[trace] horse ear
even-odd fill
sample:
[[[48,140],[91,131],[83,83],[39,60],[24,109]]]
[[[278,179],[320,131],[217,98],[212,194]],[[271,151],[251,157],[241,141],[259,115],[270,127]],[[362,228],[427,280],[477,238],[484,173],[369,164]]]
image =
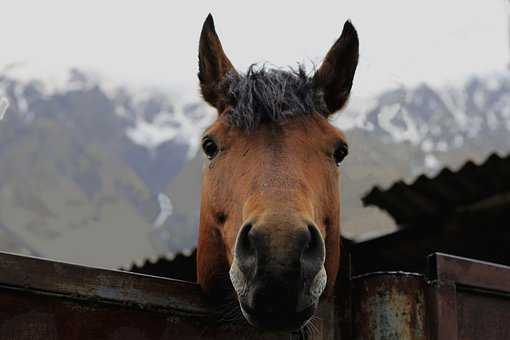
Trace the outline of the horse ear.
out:
[[[220,87],[218,86],[228,73],[232,72],[236,72],[233,66],[225,54],[220,41],[215,30],[213,18],[210,13],[204,23],[201,33],[199,45],[199,70],[198,77],[200,82],[201,92],[204,99],[213,106],[219,109],[220,101],[222,97]]]
[[[353,81],[354,74],[358,63],[359,49],[359,43],[357,33],[350,21],[346,21],[344,25],[342,33],[340,37],[330,49],[320,67],[315,74],[313,79],[315,88],[322,91],[326,105],[330,115],[341,109],[345,104],[349,96]]]

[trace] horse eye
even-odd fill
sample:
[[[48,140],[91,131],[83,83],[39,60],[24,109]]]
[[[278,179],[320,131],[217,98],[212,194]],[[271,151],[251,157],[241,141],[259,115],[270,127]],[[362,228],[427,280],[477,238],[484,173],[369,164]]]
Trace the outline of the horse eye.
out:
[[[340,164],[347,155],[348,153],[348,145],[343,142],[339,142],[334,152],[333,157],[337,166]]]
[[[202,148],[208,159],[211,159],[215,157],[219,150],[217,144],[211,139],[210,138],[206,138],[202,143]]]

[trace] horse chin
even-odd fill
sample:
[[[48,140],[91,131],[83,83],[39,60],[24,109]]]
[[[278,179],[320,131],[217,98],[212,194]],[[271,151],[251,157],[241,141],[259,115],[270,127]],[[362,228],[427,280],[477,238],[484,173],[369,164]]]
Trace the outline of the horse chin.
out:
[[[248,323],[257,328],[269,331],[278,331],[287,332],[299,330],[307,324],[315,313],[317,309],[317,304],[314,304],[298,312],[292,313],[271,313],[273,314],[266,313],[263,315],[258,315],[247,306],[240,303],[241,310],[243,315],[248,322]]]
[[[236,292],[242,314],[249,324],[257,328],[269,331],[293,331],[298,330],[305,326],[311,319],[317,310],[320,298],[326,284],[327,278],[324,266],[319,272],[312,281],[301,305],[307,306],[296,311],[283,307],[286,304],[273,306],[262,311],[253,309],[248,302],[250,293],[250,286],[235,261],[231,266],[230,273],[231,282]]]

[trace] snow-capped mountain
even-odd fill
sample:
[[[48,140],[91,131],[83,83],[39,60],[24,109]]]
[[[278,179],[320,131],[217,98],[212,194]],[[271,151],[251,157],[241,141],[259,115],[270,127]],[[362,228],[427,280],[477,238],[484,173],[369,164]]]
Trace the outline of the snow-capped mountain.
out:
[[[23,66],[15,65],[0,72],[0,97],[8,98],[10,105],[0,125],[0,223],[6,225],[40,253],[46,256],[96,265],[115,266],[168,251],[174,252],[193,247],[196,240],[201,168],[203,164],[202,154],[198,152],[201,131],[214,119],[214,113],[202,102],[179,104],[179,99],[156,90],[137,90],[107,82],[100,78],[77,70],[70,70],[56,79],[37,78]],[[493,151],[507,153],[510,149],[510,75],[506,74],[471,78],[456,86],[436,88],[424,84],[417,87],[389,90],[373,98],[352,100],[347,110],[337,115],[333,122],[345,130],[350,144],[350,154],[344,163],[342,184],[344,232],[349,237],[374,229],[387,230],[393,227],[393,222],[376,209],[361,208],[360,197],[375,184],[386,186],[401,178],[410,179],[424,172],[432,175],[445,165],[456,169],[467,159],[482,160]],[[171,212],[164,220],[159,218],[161,193],[168,196]],[[155,229],[154,222],[163,221]]]
[[[459,167],[466,158],[480,160],[493,151],[508,153],[510,149],[510,139],[507,135],[510,131],[510,74],[505,73],[481,77],[471,77],[461,84],[436,88],[423,84],[413,88],[401,88],[387,91],[376,97],[368,100],[356,101],[347,110],[336,117],[335,124],[353,131],[364,131],[379,138],[384,144],[404,144],[421,151],[422,155],[412,164],[413,166],[407,174],[403,173],[403,177],[415,176],[421,173],[434,174],[443,166]]]
[[[414,88],[402,88],[384,92],[380,96],[370,99],[361,112],[358,108],[349,109],[345,117],[339,116],[337,120],[338,124],[373,132],[375,134],[381,136],[386,143],[394,143],[407,142],[420,148],[426,153],[431,154],[435,152],[442,153],[461,148],[466,143],[479,139],[478,143],[487,143],[504,152],[509,150],[510,142],[506,135],[510,130],[510,75],[505,72],[504,74],[469,78],[466,82],[455,87],[451,86],[436,88],[423,84]]]
[[[199,104],[177,106],[177,101],[157,91],[134,91],[125,87],[110,84],[77,70],[71,70],[63,77],[49,79],[40,77],[29,78],[22,64],[0,72],[0,98],[8,98],[9,106],[0,125],[0,222],[13,230],[39,253],[51,257],[96,265],[117,266],[128,263],[134,258],[153,257],[156,253],[149,234],[159,209],[157,197],[196,153],[200,133],[213,117],[205,105]],[[184,240],[177,235],[172,235],[176,243],[169,251],[180,251],[180,245],[191,247],[195,239]]]

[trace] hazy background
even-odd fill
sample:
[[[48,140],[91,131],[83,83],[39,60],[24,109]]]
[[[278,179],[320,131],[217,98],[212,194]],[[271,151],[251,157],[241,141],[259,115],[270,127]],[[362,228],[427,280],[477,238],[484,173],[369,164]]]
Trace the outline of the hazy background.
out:
[[[178,3],[167,1],[33,1],[19,0],[4,3],[0,25],[2,49],[0,56],[0,65],[15,62],[36,62],[48,74],[61,71],[63,66],[92,70],[116,81],[127,82],[134,86],[163,86],[182,95],[196,96],[197,42],[203,21],[208,13],[213,13],[224,48],[236,66],[242,70],[254,62],[269,62],[279,66],[294,65],[298,62],[319,63],[329,47],[339,35],[346,19],[350,19],[358,30],[361,38],[361,55],[355,90],[356,95],[370,95],[392,86],[409,85],[424,82],[439,84],[461,78],[468,74],[498,70],[506,66],[508,59],[507,17],[504,0],[474,1],[448,0],[415,1],[397,0],[378,2],[365,0],[317,1],[300,4],[293,1],[260,1],[249,3],[226,1],[193,1]]]
[[[347,132],[352,151],[343,168],[343,230],[346,237],[361,239],[391,231],[397,226],[380,210],[361,207],[360,197],[376,184],[385,187],[402,178],[410,180],[423,173],[433,175],[446,165],[455,169],[469,159],[481,162],[492,152],[508,153],[510,128],[509,23],[507,5],[504,0],[476,1],[315,1],[302,5],[293,1],[221,2],[122,1],[3,1],[0,22],[0,95],[9,99],[10,106],[0,124],[0,250],[20,252],[93,265],[118,267],[180,252],[189,253],[196,243],[200,177],[203,159],[198,149],[199,134],[214,118],[214,114],[200,99],[197,84],[197,47],[201,26],[207,14],[212,12],[224,49],[240,72],[256,61],[280,66],[317,65],[340,33],[345,20],[350,19],[358,30],[360,41],[360,60],[349,108],[333,121]]]

